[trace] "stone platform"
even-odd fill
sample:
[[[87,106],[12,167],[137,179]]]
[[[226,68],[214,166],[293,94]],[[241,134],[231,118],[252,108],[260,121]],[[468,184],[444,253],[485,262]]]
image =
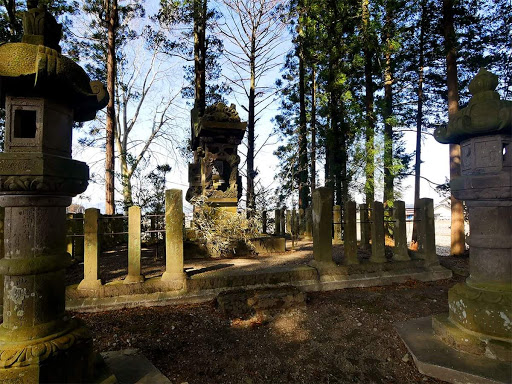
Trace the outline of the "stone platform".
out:
[[[172,382],[166,377],[143,355],[136,349],[125,349],[127,350],[104,352],[101,355],[109,369],[115,376],[117,380],[116,384],[169,384]]]
[[[512,364],[484,357],[458,351],[450,347],[434,336],[431,317],[424,317],[396,324],[397,331],[412,355],[418,370],[423,374],[452,383],[470,383],[481,384],[512,383]]]
[[[309,243],[302,243],[302,250],[265,258],[208,260],[185,262],[187,276],[182,286],[174,286],[162,281],[160,277],[151,278],[142,283],[125,284],[120,280],[105,284],[95,290],[88,291],[78,290],[76,285],[67,287],[66,296],[66,306],[67,310],[91,312],[131,307],[203,302],[214,300],[220,293],[240,289],[255,289],[271,287],[290,286],[295,287],[304,292],[336,290],[346,288],[375,286],[402,283],[409,280],[432,281],[450,278],[452,274],[450,270],[437,266],[426,267],[424,261],[419,259],[401,262],[371,263],[367,260],[362,260],[361,264],[344,266],[333,263],[328,266],[316,266],[311,263],[312,257]]]

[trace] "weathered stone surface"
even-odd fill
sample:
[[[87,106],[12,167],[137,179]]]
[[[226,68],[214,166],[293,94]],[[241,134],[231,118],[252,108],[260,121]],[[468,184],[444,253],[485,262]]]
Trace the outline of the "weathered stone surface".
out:
[[[262,233],[265,234],[267,233],[267,211],[263,210],[265,211],[262,211]]]
[[[229,107],[222,103],[217,103],[207,107],[203,116],[198,118],[196,109],[191,112],[192,128],[192,136],[191,141],[194,154],[194,162],[189,165],[189,181],[190,187],[187,192],[186,199],[193,204],[196,199],[206,198],[206,202],[214,206],[236,208],[242,193],[241,179],[238,169],[240,158],[237,153],[237,149],[245,133],[246,123],[241,122],[234,104]]]
[[[145,279],[141,274],[141,209],[137,206],[133,206],[128,208],[128,274],[124,280],[124,284],[129,284],[142,281]]]
[[[367,250],[371,249],[370,246],[370,242],[371,230],[369,212],[367,204],[359,204],[360,229],[361,235],[361,240],[360,245],[362,249]]]
[[[356,203],[352,201],[347,201],[344,205],[344,261],[346,265],[355,264],[360,264],[357,256],[357,244],[356,221]]]
[[[376,201],[371,205],[371,235],[372,245],[371,243],[372,254],[369,260],[373,263],[383,263],[387,262],[385,255],[385,246],[384,223],[384,214],[383,203]]]
[[[283,287],[249,290],[240,290],[224,292],[217,297],[217,304],[220,310],[228,316],[234,318],[247,319],[255,316],[264,321],[281,312],[295,308],[301,308],[305,307],[305,293],[292,286],[287,286]]]
[[[341,206],[336,204],[333,208],[333,238],[335,242],[341,242],[342,238],[342,221]]]
[[[71,134],[73,121],[85,121],[94,118],[97,110],[106,104],[107,96],[101,83],[90,82],[84,70],[73,61],[59,54],[60,27],[52,16],[35,0],[27,3],[27,10],[24,14],[24,28],[23,43],[0,44],[0,101],[6,112],[5,153],[0,154],[0,206],[5,207],[5,257],[0,260],[0,274],[4,275],[3,322],[0,328],[0,381],[5,383],[30,384],[41,382],[88,382],[94,380],[95,358],[92,349],[92,339],[87,329],[65,312],[65,269],[72,261],[66,250],[66,208],[71,202],[71,197],[87,189],[88,167],[71,159]]]
[[[463,383],[493,384],[504,383],[510,383],[511,366],[507,363],[476,355],[458,351],[434,335],[432,328],[432,321],[430,317],[424,317],[395,325],[399,334],[413,357],[415,363],[421,373],[445,381],[456,384]]]
[[[434,265],[439,263],[439,261],[436,253],[435,236],[434,209],[433,211],[433,199],[423,198],[418,200],[417,207],[419,210],[418,221],[418,249],[417,256],[425,260],[426,265]]]
[[[100,214],[99,210],[94,208],[90,208],[85,211],[84,220],[84,278],[78,287],[78,289],[91,290],[89,289],[96,290],[102,285],[99,275],[99,252],[100,248],[99,243],[99,238],[98,234]]]
[[[280,209],[275,209],[274,212],[274,235],[280,235],[281,231],[281,214]]]
[[[512,124],[512,102],[500,101],[496,91],[497,77],[482,68],[470,85],[470,90],[473,95],[467,107],[462,109],[451,119],[446,129],[437,129],[435,136],[438,141],[448,143],[461,143],[461,175],[450,182],[452,194],[459,200],[464,200],[468,208],[470,223],[470,275],[466,282],[455,285],[448,292],[448,316],[438,315],[432,319],[432,327],[438,343],[452,348],[443,357],[463,352],[470,364],[455,364],[451,372],[458,378],[469,378],[475,382],[510,382],[512,369],[512,196],[511,188],[512,158],[510,151]],[[432,201],[422,200],[422,236],[424,241],[423,254],[427,254],[426,264],[434,264],[434,246]],[[416,346],[415,339],[411,337],[403,339],[410,349]],[[423,332],[428,332],[430,327],[424,326]],[[417,365],[421,367],[421,357]]]
[[[498,84],[498,77],[482,67],[477,75],[471,82],[469,86],[469,90],[473,96],[466,107],[458,111],[454,116],[450,118],[449,124],[445,127],[437,128],[434,134],[436,140],[442,143],[458,143],[471,137],[493,134],[510,134],[512,131],[512,101],[508,101],[500,100],[500,96],[495,90]]]
[[[332,257],[332,212],[333,194],[331,189],[323,187],[317,189],[313,192],[312,199],[312,205],[313,209],[312,213],[313,229],[313,250],[315,263],[330,263],[334,264]]]
[[[313,229],[312,218],[312,207],[308,207],[306,210],[305,215],[305,236],[304,234],[305,239],[312,239],[313,237],[313,232],[312,227]]]
[[[280,213],[280,234],[281,236],[285,236],[286,234],[286,226],[285,209],[283,208],[281,208]]]
[[[182,191],[178,189],[166,190],[165,218],[166,222],[166,270],[162,277],[162,281],[174,281],[172,280],[184,281],[186,276],[185,276],[183,268],[184,259],[183,252],[183,210]]]
[[[259,254],[262,253],[282,253],[286,251],[286,239],[283,237],[268,236],[270,237],[262,237],[254,239],[251,239],[251,243],[254,245],[254,251]]]
[[[393,255],[392,259],[395,261],[409,261],[410,259],[408,252],[407,238],[406,223],[406,217],[405,202],[401,201],[394,201],[393,210],[393,215],[394,225],[393,236],[395,244],[393,251]]]
[[[286,217],[285,222],[286,222],[285,226],[286,234],[292,235],[292,214],[291,210],[286,210]]]
[[[126,350],[117,351],[103,352],[102,356],[105,362],[112,372],[116,377],[119,384],[171,384],[171,381],[166,377],[143,355],[136,349],[124,349]]]

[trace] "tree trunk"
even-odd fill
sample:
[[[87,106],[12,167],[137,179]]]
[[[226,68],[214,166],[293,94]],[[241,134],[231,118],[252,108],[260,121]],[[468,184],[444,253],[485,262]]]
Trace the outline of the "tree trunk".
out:
[[[312,66],[312,88],[311,119],[310,125],[311,131],[311,156],[310,154],[311,162],[311,166],[310,170],[311,174],[311,193],[316,189],[316,67],[314,63]]]
[[[196,108],[199,117],[203,116],[206,106],[206,80],[205,75],[206,65],[205,61],[206,55],[206,24],[207,0],[194,0],[194,58],[195,80],[195,94],[194,107]]]
[[[393,113],[393,89],[392,91],[393,79],[392,54],[391,41],[393,36],[394,24],[393,6],[390,0],[386,2],[385,30],[386,38],[385,65],[384,76],[384,152],[384,203],[385,207],[391,207],[394,199],[394,182],[393,159],[393,126],[390,121]]]
[[[459,95],[458,94],[458,83],[456,57],[456,42],[454,24],[454,19],[453,0],[443,0],[444,31],[447,69],[448,109],[449,120],[451,119],[458,110]],[[462,255],[465,250],[465,240],[464,223],[463,204],[452,195],[451,198],[451,255]],[[460,146],[456,144],[450,144],[449,148],[450,154],[450,181],[460,176]]]
[[[375,197],[374,192],[375,150],[374,143],[375,128],[374,101],[372,71],[372,51],[370,48],[369,25],[369,0],[362,0],[362,15],[364,55],[365,61],[364,69],[365,75],[365,99],[366,119],[367,121],[365,129],[366,150],[365,173],[366,178],[365,189],[366,203],[369,204],[373,203]]]
[[[412,243],[417,243],[418,239],[417,227],[418,211],[418,203],[420,196],[421,164],[421,147],[422,133],[423,111],[423,94],[424,72],[424,58],[425,54],[424,50],[425,38],[425,26],[426,2],[422,0],[421,13],[419,45],[418,81],[418,89],[417,94],[418,100],[416,122],[416,141],[415,164],[414,206],[414,214],[412,238]]]
[[[299,172],[299,208],[305,209],[308,207],[309,191],[307,183],[308,181],[308,165],[307,146],[308,142],[307,137],[307,121],[306,114],[305,91],[305,75],[304,52],[304,44],[302,34],[303,33],[302,29],[303,7],[299,3],[298,45],[297,53],[299,60],[299,139],[299,154],[298,158]]]
[[[132,174],[131,173],[125,156],[120,157],[121,172],[122,182],[123,200],[124,210],[126,214],[129,207],[133,206],[132,187],[131,178]]]
[[[255,37],[253,36],[251,45],[250,68],[250,81],[248,117],[248,122],[247,126],[248,138],[247,163],[247,202],[246,204],[248,217],[254,216],[255,202],[254,179],[256,175],[254,168],[255,128],[255,78],[256,74],[255,67],[256,54]]]
[[[118,15],[117,0],[108,0],[107,26],[108,34],[107,61],[107,90],[109,94],[109,99],[107,107],[106,122],[106,150],[105,173],[105,185],[106,191],[105,214],[110,215],[115,214],[114,185],[114,174],[115,170],[114,151],[114,136],[116,120],[115,103],[116,62],[116,46],[115,44],[116,30],[118,26]]]

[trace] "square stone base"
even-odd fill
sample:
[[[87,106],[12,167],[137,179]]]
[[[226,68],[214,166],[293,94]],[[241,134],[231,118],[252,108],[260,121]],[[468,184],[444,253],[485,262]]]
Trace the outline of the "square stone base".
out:
[[[484,357],[458,351],[444,343],[434,335],[431,316],[395,324],[395,328],[410,352],[419,371],[423,374],[452,383],[511,383],[512,377],[512,363],[502,362]]]

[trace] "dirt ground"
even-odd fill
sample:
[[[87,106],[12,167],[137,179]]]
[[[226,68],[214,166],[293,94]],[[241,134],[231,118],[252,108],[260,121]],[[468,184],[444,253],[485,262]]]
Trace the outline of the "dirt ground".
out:
[[[457,282],[464,280],[468,273],[468,258],[441,257],[441,263],[454,271],[453,279],[427,283],[413,282],[385,287],[347,289],[332,292],[307,294],[307,308],[293,310],[276,316],[270,322],[241,327],[242,322],[227,317],[212,303],[203,304],[130,309],[90,314],[74,314],[86,322],[93,332],[95,346],[100,352],[137,347],[172,383],[435,383],[441,382],[419,374],[401,340],[393,327],[394,323],[447,311],[447,290]]]

